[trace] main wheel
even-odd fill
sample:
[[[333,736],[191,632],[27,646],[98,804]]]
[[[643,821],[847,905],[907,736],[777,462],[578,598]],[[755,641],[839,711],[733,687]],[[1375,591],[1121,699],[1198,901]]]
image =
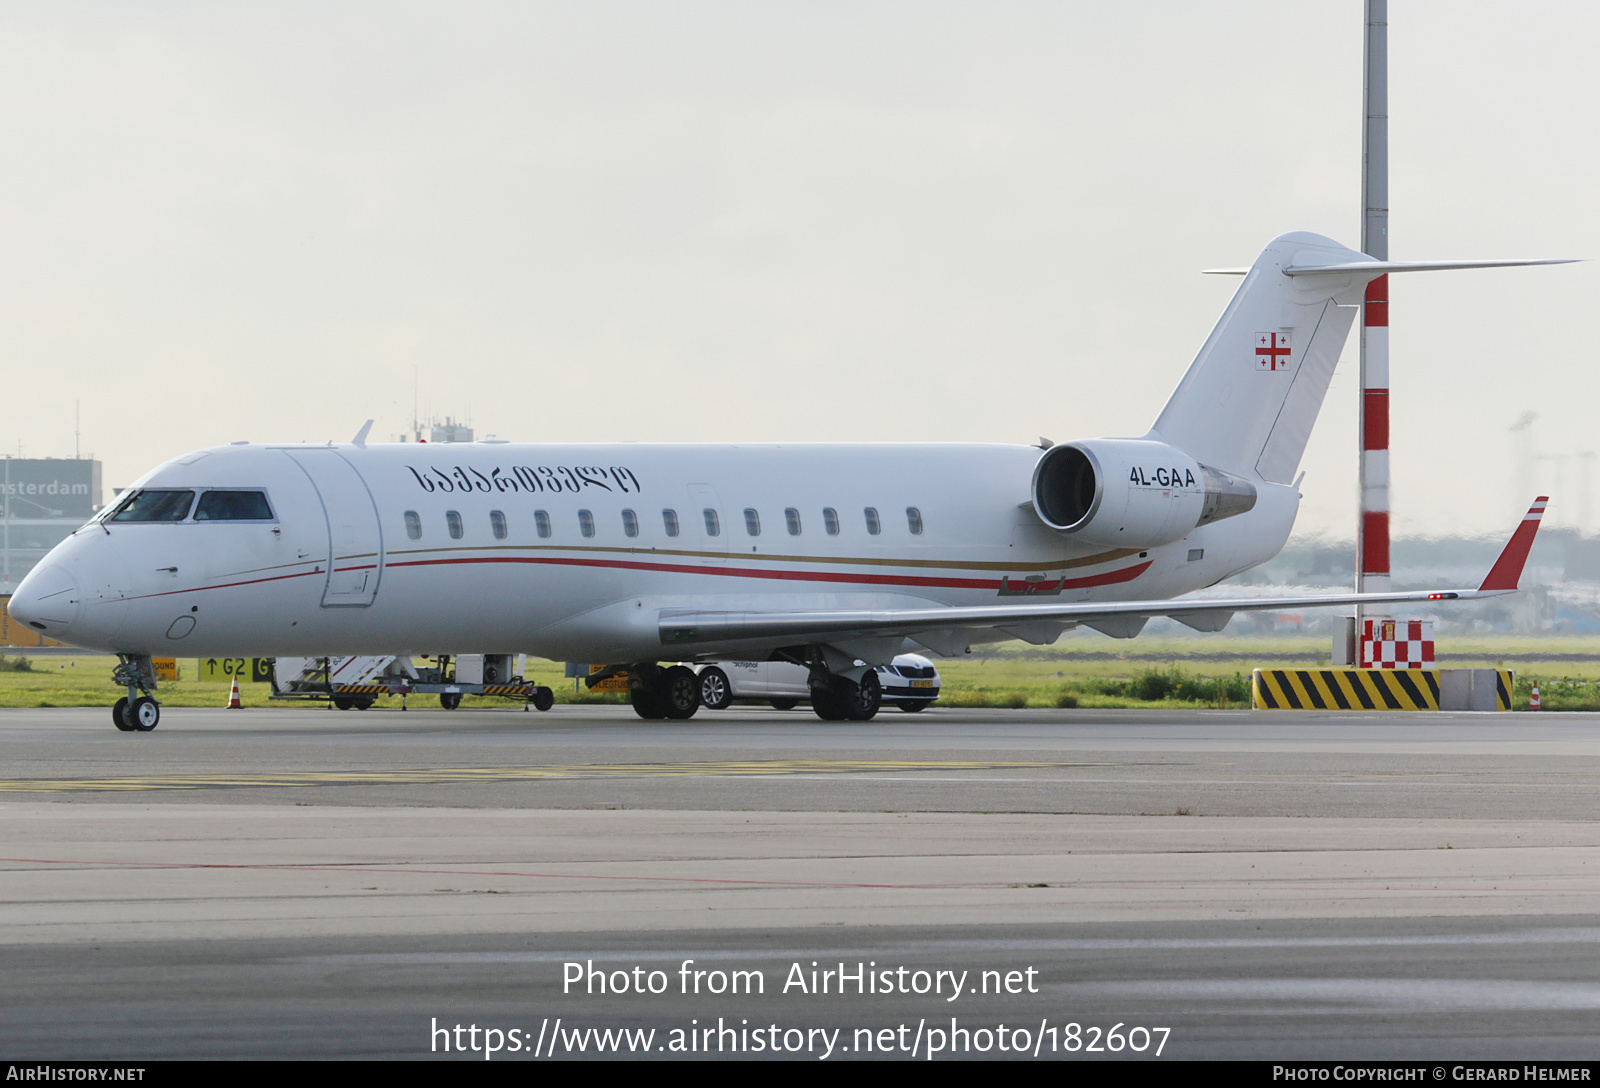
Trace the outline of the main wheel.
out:
[[[793,709],[798,704],[798,700],[784,698],[770,700],[770,704],[775,710],[785,711]]]
[[[128,709],[127,716],[134,730],[147,732],[156,728],[160,718],[160,706],[152,697],[142,696],[131,703]]]
[[[454,693],[446,692],[439,695],[441,707],[447,710],[455,710],[460,706],[462,698],[461,693]]]
[[[691,718],[700,707],[700,689],[699,678],[688,666],[676,665],[665,670],[663,677],[663,692],[667,718],[681,720]]]
[[[638,689],[631,692],[631,704],[636,714],[640,717],[647,720],[659,720],[667,717],[666,701],[661,696],[643,689]]]
[[[554,695],[552,689],[540,685],[535,690],[531,698],[532,705],[539,711],[544,712],[550,710],[554,703]]]
[[[929,699],[921,699],[902,702],[898,704],[901,710],[908,713],[915,713],[921,711],[931,704],[935,700]]]
[[[352,709],[356,704],[356,700],[351,697],[345,696],[335,696],[332,701],[335,708],[341,711],[347,711]]]
[[[850,720],[863,721],[872,719],[877,713],[881,704],[881,684],[875,671],[867,671],[858,684],[850,685],[846,690],[847,715]]]
[[[701,704],[711,710],[721,710],[728,707],[732,702],[731,689],[727,676],[720,668],[711,667],[703,670],[699,675],[700,695]]]
[[[128,715],[130,700],[123,696],[113,706],[112,717],[117,729],[121,731],[134,731],[135,727]]]
[[[375,699],[368,697],[355,699],[354,703],[355,709],[362,711],[370,709],[375,704]]]
[[[849,704],[843,693],[836,686],[829,689],[813,692],[812,701],[813,711],[819,719],[826,721],[843,721],[849,717]]]

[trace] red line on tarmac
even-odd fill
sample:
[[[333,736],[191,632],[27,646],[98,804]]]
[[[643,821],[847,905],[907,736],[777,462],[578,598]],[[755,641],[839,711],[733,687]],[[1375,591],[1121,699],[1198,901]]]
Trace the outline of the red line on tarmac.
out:
[[[757,880],[752,879],[557,873],[544,872],[457,870],[386,867],[150,862],[24,858],[0,858],[0,863],[7,863],[118,868],[281,871],[416,874],[423,875],[521,877],[579,880],[611,880],[649,882],[678,882],[793,887],[846,887],[888,889],[953,889],[971,887],[1005,887],[1005,884],[893,884],[837,882]]]

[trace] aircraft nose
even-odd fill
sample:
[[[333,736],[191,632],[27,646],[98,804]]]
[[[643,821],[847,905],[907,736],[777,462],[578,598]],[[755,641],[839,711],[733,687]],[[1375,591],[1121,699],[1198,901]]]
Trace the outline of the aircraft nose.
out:
[[[8,603],[8,611],[15,620],[53,638],[62,636],[81,613],[82,602],[75,579],[66,569],[58,565],[50,564],[37,567],[22,580]]]

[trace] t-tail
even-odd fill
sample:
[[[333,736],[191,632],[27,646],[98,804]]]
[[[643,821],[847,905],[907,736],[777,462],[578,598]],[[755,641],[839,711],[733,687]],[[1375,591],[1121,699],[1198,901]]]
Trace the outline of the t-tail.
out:
[[[1454,261],[1378,261],[1317,234],[1298,232],[1283,235],[1271,242],[1246,273],[1242,284],[1147,436],[1165,442],[1218,469],[1274,483],[1293,481],[1368,282],[1390,272],[1567,263],[1564,258]]]
[[[1243,275],[1243,282],[1151,429],[1141,438],[1101,438],[1055,445],[1038,460],[1033,481],[1033,506],[1044,524],[1092,545],[1149,547],[1176,541],[1200,526],[1263,506],[1262,555],[1240,556],[1241,565],[1250,565],[1274,554],[1292,525],[1297,493],[1287,486],[1293,481],[1369,281],[1391,272],[1568,263],[1565,258],[1450,261],[1379,261],[1319,235],[1296,232],[1274,239],[1249,269],[1218,270]]]

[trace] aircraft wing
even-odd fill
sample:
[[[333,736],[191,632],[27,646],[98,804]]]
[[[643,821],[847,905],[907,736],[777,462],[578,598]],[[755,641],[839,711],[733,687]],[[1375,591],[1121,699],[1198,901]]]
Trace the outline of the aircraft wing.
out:
[[[1515,592],[1548,498],[1540,497],[1534,503],[1479,588],[1359,594],[1207,599],[1181,598],[1159,600],[941,607],[911,609],[706,612],[664,610],[658,622],[662,645],[674,647],[779,638],[810,642],[921,635],[975,629],[997,629],[1031,641],[1050,641],[1066,626],[1085,624],[1112,633],[1135,633],[1143,618],[1166,615],[1201,630],[1220,630],[1234,612],[1475,599]],[[1029,628],[1049,634],[1045,639],[1028,638]]]

